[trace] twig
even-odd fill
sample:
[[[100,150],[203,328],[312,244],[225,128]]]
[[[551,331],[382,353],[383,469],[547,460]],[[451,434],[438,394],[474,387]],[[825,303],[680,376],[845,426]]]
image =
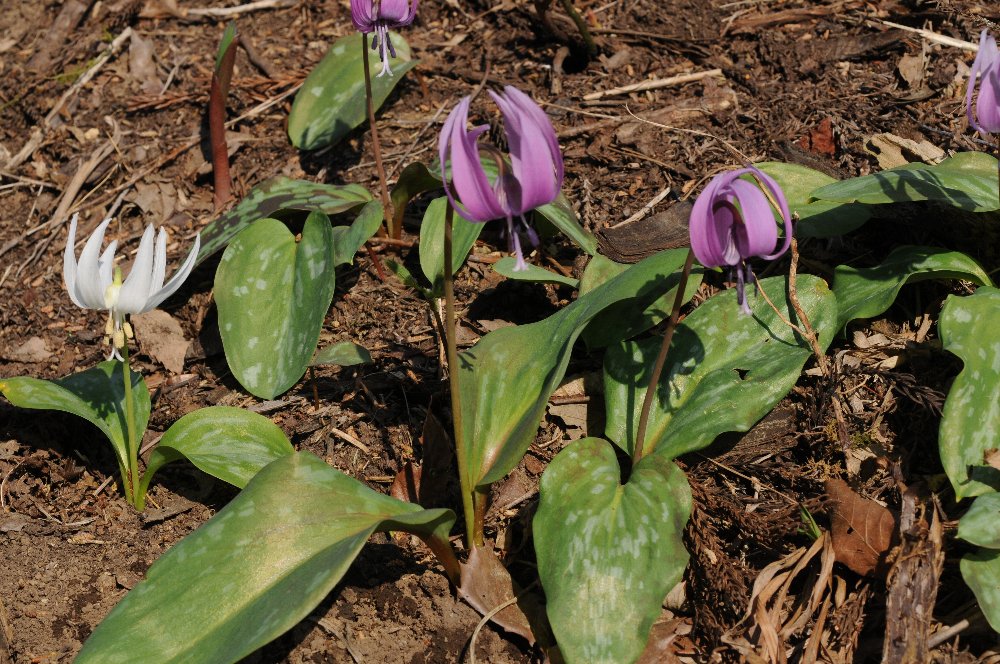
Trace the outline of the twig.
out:
[[[521,591],[521,593],[497,606],[484,615],[477,625],[470,639],[469,652],[469,660],[470,664],[477,664],[477,660],[475,654],[475,646],[480,632],[485,625],[498,613],[504,609],[514,604],[538,583],[537,579],[530,585]]]
[[[230,17],[245,13],[261,10],[289,8],[297,4],[298,0],[257,0],[257,1],[233,7],[215,8],[200,8],[190,9],[183,12],[183,16],[222,17]]]
[[[927,644],[928,649],[932,650],[946,641],[952,638],[970,626],[970,621],[967,619],[964,619],[949,627],[939,630],[929,637]]]
[[[671,193],[671,187],[668,186],[658,194],[638,211],[637,212],[621,222],[614,225],[615,228],[641,219],[651,212],[654,207]]]
[[[722,69],[713,69],[705,71],[651,80],[587,94],[582,97],[586,101],[596,100],[608,96],[619,95],[629,93],[663,88],[701,80],[711,76],[723,77]]]
[[[330,432],[339,438],[353,445],[366,454],[371,455],[371,450],[359,440],[353,436],[335,427],[331,427]]]
[[[47,133],[52,127],[53,121],[70,98],[79,92],[82,87],[87,84],[108,61],[121,50],[126,41],[130,39],[133,30],[129,27],[122,31],[120,35],[114,39],[108,47],[87,71],[76,80],[63,94],[45,117],[39,127],[37,127],[20,151],[9,160],[5,166],[5,170],[13,170],[29,159],[42,143]]]
[[[973,52],[978,52],[978,44],[950,37],[925,29],[912,27],[884,20],[880,20],[881,24],[902,30],[918,34],[926,40],[939,44]],[[868,24],[875,23],[869,20]]]

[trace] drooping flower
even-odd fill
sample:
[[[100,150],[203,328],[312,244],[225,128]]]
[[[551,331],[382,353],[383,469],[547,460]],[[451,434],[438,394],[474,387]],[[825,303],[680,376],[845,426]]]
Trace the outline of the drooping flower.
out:
[[[119,350],[131,334],[124,316],[151,311],[180,288],[194,267],[200,246],[200,236],[196,236],[194,245],[184,262],[169,281],[164,285],[166,273],[166,234],[162,227],[154,242],[154,229],[150,223],[145,230],[128,277],[123,282],[121,270],[114,265],[114,256],[118,241],[112,241],[102,254],[101,249],[110,218],[104,220],[87,241],[77,262],[75,250],[75,239],[78,216],[74,215],[71,221],[64,257],[64,282],[72,301],[82,308],[110,311],[106,333],[112,342],[111,357],[122,360]]]
[[[409,25],[415,18],[420,0],[350,0],[352,21],[357,30],[363,34],[374,33],[371,48],[378,51],[382,62],[382,69],[378,76],[386,74],[392,76],[389,60],[389,56],[396,57],[396,52],[389,38],[388,30]]]
[[[971,69],[966,98],[967,114],[971,126],[981,133],[1000,133],[1000,50],[995,39],[985,28],[981,34],[978,52]],[[973,100],[977,79],[979,79],[978,94],[974,105]]]
[[[692,250],[700,263],[706,267],[728,267],[736,273],[738,302],[745,313],[750,313],[744,291],[745,283],[753,283],[754,277],[748,260],[753,256],[772,261],[782,255],[789,247],[792,235],[791,218],[787,202],[781,189],[773,179],[759,170],[751,167],[734,170],[716,176],[697,198],[691,211],[689,227]],[[745,174],[751,174],[768,189],[780,213],[784,231],[780,246],[775,249],[779,241],[776,221],[772,206],[764,192],[755,184],[739,177]]]
[[[505,86],[503,93],[489,93],[501,110],[509,151],[509,163],[495,146],[477,143],[477,139],[490,128],[485,124],[466,130],[471,97],[464,97],[447,118],[439,137],[439,157],[443,172],[450,158],[451,183],[445,178],[445,190],[451,204],[462,217],[480,223],[502,218],[506,219],[508,243],[517,260],[516,270],[526,270],[519,234],[523,231],[534,246],[538,243],[537,235],[524,218],[527,212],[553,201],[559,195],[564,174],[564,166],[555,131],[546,114],[529,96],[512,86]],[[498,174],[492,185],[480,160],[481,152],[496,161]]]

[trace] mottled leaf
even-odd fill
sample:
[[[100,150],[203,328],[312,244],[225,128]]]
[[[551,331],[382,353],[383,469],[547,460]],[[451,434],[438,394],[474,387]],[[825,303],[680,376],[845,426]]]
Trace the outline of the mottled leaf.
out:
[[[352,366],[360,364],[369,364],[373,361],[369,352],[361,346],[347,341],[333,344],[317,351],[309,366],[333,365],[340,366]]]
[[[760,169],[775,179],[784,193],[791,212],[798,215],[799,220],[795,227],[795,237],[818,237],[822,238],[840,236],[859,228],[872,216],[866,205],[851,203],[844,203],[815,199],[811,194],[818,188],[837,182],[834,178],[823,173],[801,165],[782,162],[764,162],[756,165]]]
[[[510,279],[535,283],[551,283],[563,285],[576,289],[580,284],[578,280],[532,264],[528,264],[525,270],[515,270],[516,264],[516,258],[507,256],[500,259],[493,267],[496,272]]]
[[[958,537],[975,545],[991,549],[1000,549],[1000,494],[996,492],[992,492],[977,496],[967,512],[959,521],[957,535]]]
[[[535,209],[535,214],[541,216],[575,243],[587,253],[593,256],[597,254],[597,240],[595,236],[584,229],[565,195],[561,193],[555,201]]]
[[[540,503],[532,525],[539,573],[546,597],[547,612],[561,652],[567,664],[629,664],[640,656],[667,592],[681,579],[688,557],[681,536],[690,513],[692,497],[685,476],[674,463],[661,456],[646,457],[636,465],[625,485],[620,484],[621,471],[612,446],[601,439],[588,438],[568,444],[549,465],[540,481]]]
[[[965,581],[972,590],[980,608],[995,632],[1000,632],[1000,550],[988,549],[980,549],[974,553],[965,555],[960,562],[960,570]]]
[[[441,196],[430,203],[422,220],[419,239],[419,258],[422,272],[431,284],[431,291],[440,298],[443,291],[444,269],[444,228],[448,199]],[[456,213],[453,219],[452,250],[452,268],[453,274],[459,270],[464,263],[472,247],[486,224],[468,221]]]
[[[939,445],[942,464],[955,490],[956,499],[986,494],[1000,489],[1000,471],[987,463],[984,458],[987,451],[1000,446],[1000,358],[1000,290],[990,287],[980,287],[975,294],[967,297],[949,296],[943,307],[939,324],[940,335],[945,349],[957,355],[965,365],[954,381],[946,399],[939,431]]]
[[[267,400],[289,389],[301,378],[315,350],[322,324],[333,297],[335,272],[332,229],[325,214],[313,212],[307,219],[299,243],[283,223],[273,219],[260,220],[240,234],[227,248],[217,271],[214,291],[219,313],[219,326],[227,361],[233,374],[250,393]]]
[[[353,263],[354,256],[363,245],[378,232],[383,220],[382,206],[381,202],[372,200],[365,204],[352,224],[348,226],[335,226],[332,230],[332,241],[335,266]]]

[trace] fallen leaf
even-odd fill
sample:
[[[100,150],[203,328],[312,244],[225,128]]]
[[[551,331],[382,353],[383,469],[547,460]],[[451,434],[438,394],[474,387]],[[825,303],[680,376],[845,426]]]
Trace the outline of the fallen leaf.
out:
[[[1000,471],[1000,449],[996,448],[990,448],[984,451],[984,463]]]
[[[389,489],[389,493],[392,497],[405,502],[417,503],[420,484],[421,470],[421,465],[407,461],[404,466],[396,475]]]
[[[827,117],[822,120],[815,128],[810,130],[808,135],[801,138],[798,142],[800,147],[814,153],[832,156],[836,154],[836,147],[831,118]]]
[[[520,635],[532,645],[536,642],[536,636],[528,617],[523,609],[530,611],[535,619],[535,624],[544,617],[544,612],[533,595],[525,593],[515,584],[509,573],[489,547],[474,547],[469,554],[467,562],[461,565],[461,584],[457,592],[466,602],[484,616],[503,604],[520,595],[518,601],[495,613],[490,620],[508,632]]]
[[[864,498],[851,489],[842,479],[830,479],[825,482],[827,497],[826,508],[830,518],[834,552],[837,560],[859,575],[884,578],[888,570],[887,557],[897,539],[898,514],[872,500]]]
[[[161,310],[154,310],[149,312],[132,317],[131,321],[141,348],[150,358],[161,364],[171,373],[178,374],[182,372],[185,357],[190,341],[186,339],[180,325],[172,316]]]
[[[18,346],[8,351],[2,358],[10,361],[26,363],[39,363],[48,361],[52,355],[44,340],[37,336],[33,336]]]
[[[942,161],[947,155],[944,150],[925,140],[917,141],[888,133],[880,133],[872,136],[865,142],[865,150],[874,155],[883,169],[887,169],[905,165],[912,162],[923,162],[931,164],[936,164]]]
[[[143,39],[133,30],[129,51],[129,73],[139,83],[143,93],[151,95],[159,94],[162,90],[163,86],[157,74],[157,70],[153,58],[153,48],[151,42]]]
[[[925,73],[926,63],[923,53],[913,55],[909,54],[904,54],[900,59],[897,68],[901,76],[910,88],[918,88],[923,81]]]

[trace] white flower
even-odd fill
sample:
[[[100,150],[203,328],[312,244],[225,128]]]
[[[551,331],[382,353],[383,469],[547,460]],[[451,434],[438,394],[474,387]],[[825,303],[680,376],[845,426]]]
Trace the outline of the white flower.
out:
[[[71,221],[64,257],[64,282],[72,301],[84,309],[109,310],[108,334],[113,337],[112,356],[120,360],[119,348],[124,345],[126,330],[125,315],[143,313],[152,310],[179,289],[194,267],[200,247],[200,236],[196,236],[194,244],[186,259],[171,279],[164,285],[166,273],[166,232],[161,228],[154,245],[154,230],[151,224],[145,229],[132,267],[127,278],[122,282],[120,269],[115,269],[114,256],[118,241],[112,241],[104,252],[100,253],[107,227],[112,219],[105,219],[86,242],[78,262],[75,253],[75,239],[78,215],[74,215]]]

